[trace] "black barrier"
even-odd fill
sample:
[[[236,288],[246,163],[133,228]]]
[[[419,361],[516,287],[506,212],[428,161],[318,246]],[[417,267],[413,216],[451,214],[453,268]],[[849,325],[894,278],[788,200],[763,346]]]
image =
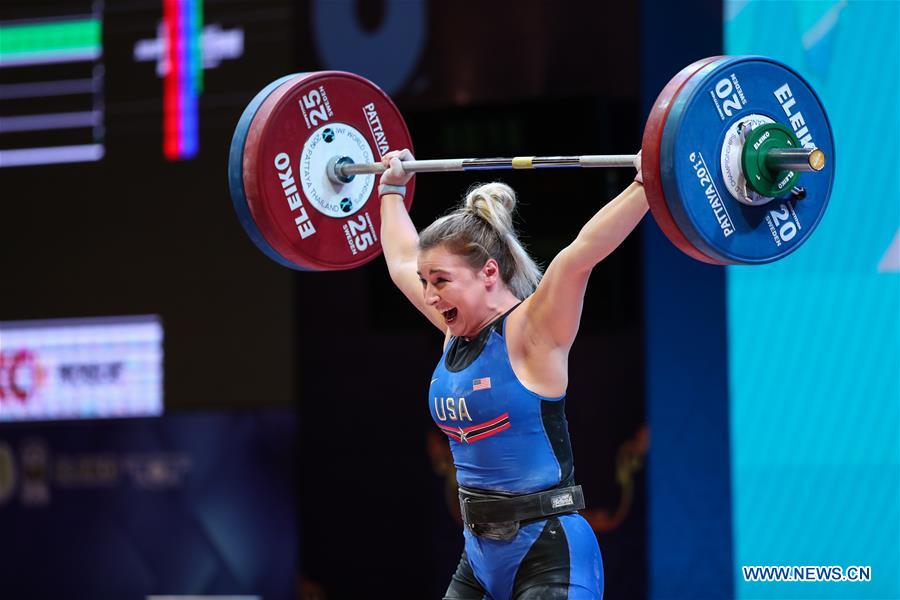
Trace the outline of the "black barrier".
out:
[[[653,222],[643,225],[644,255],[644,298],[646,377],[646,401],[652,441],[648,464],[648,526],[649,598],[733,598],[728,394],[725,298],[725,270],[705,265],[684,256],[673,247]],[[643,0],[640,36],[642,43],[642,105],[646,116],[660,87],[685,64],[700,58],[722,53],[722,2],[693,2],[687,11],[683,5],[656,0]]]
[[[0,428],[0,528],[5,543],[0,544],[4,598],[143,598],[149,595],[246,595],[273,598],[293,598],[297,567],[294,450],[296,430],[294,414],[286,411],[251,414],[200,413],[152,419],[59,423],[51,425],[5,425]]]

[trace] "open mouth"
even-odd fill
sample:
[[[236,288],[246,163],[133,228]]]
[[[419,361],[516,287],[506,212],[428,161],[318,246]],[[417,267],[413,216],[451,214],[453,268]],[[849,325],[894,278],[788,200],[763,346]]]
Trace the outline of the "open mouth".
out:
[[[442,311],[445,321],[448,325],[455,321],[458,312],[456,308],[452,308],[445,311]]]

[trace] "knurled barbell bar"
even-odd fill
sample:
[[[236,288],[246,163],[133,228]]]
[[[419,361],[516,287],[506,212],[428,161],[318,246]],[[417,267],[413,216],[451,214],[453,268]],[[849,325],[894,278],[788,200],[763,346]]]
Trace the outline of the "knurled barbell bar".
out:
[[[660,93],[649,116],[642,141],[644,186],[654,218],[671,241],[690,257],[712,264],[755,264],[775,261],[795,250],[809,237],[825,212],[834,178],[834,144],[826,113],[814,91],[801,76],[783,64],[768,58],[717,56],[698,61],[681,70]],[[374,259],[380,252],[376,175],[385,169],[378,160],[391,149],[413,148],[407,127],[393,102],[374,84],[355,74],[330,71],[285,76],[263,89],[246,108],[236,128],[229,155],[229,179],[233,204],[245,230],[262,251],[282,265],[301,270],[332,270],[353,268]],[[504,169],[631,167],[634,155],[588,155],[584,156],[532,156],[404,161],[404,168],[412,173]],[[409,183],[405,206],[411,206],[415,180]]]

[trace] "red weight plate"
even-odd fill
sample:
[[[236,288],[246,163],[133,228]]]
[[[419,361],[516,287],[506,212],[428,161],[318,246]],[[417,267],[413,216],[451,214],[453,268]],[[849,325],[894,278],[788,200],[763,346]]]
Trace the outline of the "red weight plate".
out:
[[[687,81],[703,67],[715,61],[726,58],[720,55],[699,60],[685,67],[674,76],[663,89],[655,101],[645,127],[642,142],[642,174],[644,188],[653,217],[670,241],[686,254],[697,260],[711,264],[720,265],[724,264],[704,254],[691,243],[677,225],[666,203],[660,176],[660,145],[669,111],[679,93]]]
[[[348,156],[357,163],[378,162],[387,151],[412,147],[410,135],[399,111],[387,95],[372,83],[356,74],[327,70],[287,81],[275,89],[260,106],[248,129],[243,156],[243,179],[248,205],[254,221],[268,244],[287,260],[307,270],[336,270],[356,268],[380,255],[380,215],[376,175],[358,175],[348,184],[335,184],[327,178],[325,165],[333,156]],[[410,207],[414,190],[414,180],[407,185],[406,207]]]

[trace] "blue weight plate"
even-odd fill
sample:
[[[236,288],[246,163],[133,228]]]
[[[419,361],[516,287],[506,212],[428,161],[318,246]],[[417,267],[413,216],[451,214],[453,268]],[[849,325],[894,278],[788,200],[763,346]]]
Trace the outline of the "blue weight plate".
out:
[[[742,56],[712,63],[694,74],[679,94],[667,118],[660,150],[660,174],[667,203],[674,219],[684,234],[700,251],[727,264],[757,264],[775,261],[793,252],[810,236],[823,216],[833,185],[835,162],[834,143],[830,125],[822,103],[807,82],[795,71],[783,64],[765,57]],[[804,199],[794,199],[790,193],[761,206],[749,206],[738,201],[727,189],[722,173],[723,143],[730,129],[751,115],[785,124],[795,132],[802,145],[821,149],[826,154],[826,167],[821,171],[801,174],[798,185],[807,191]]]
[[[229,152],[228,169],[228,178],[232,203],[242,226],[247,234],[260,250],[273,260],[282,265],[297,270],[307,270],[286,259],[269,244],[258,228],[248,206],[243,177],[243,162],[245,143],[250,126],[257,111],[266,98],[282,84],[305,74],[297,73],[282,77],[274,81],[261,90],[251,101],[242,113],[234,132]]]

